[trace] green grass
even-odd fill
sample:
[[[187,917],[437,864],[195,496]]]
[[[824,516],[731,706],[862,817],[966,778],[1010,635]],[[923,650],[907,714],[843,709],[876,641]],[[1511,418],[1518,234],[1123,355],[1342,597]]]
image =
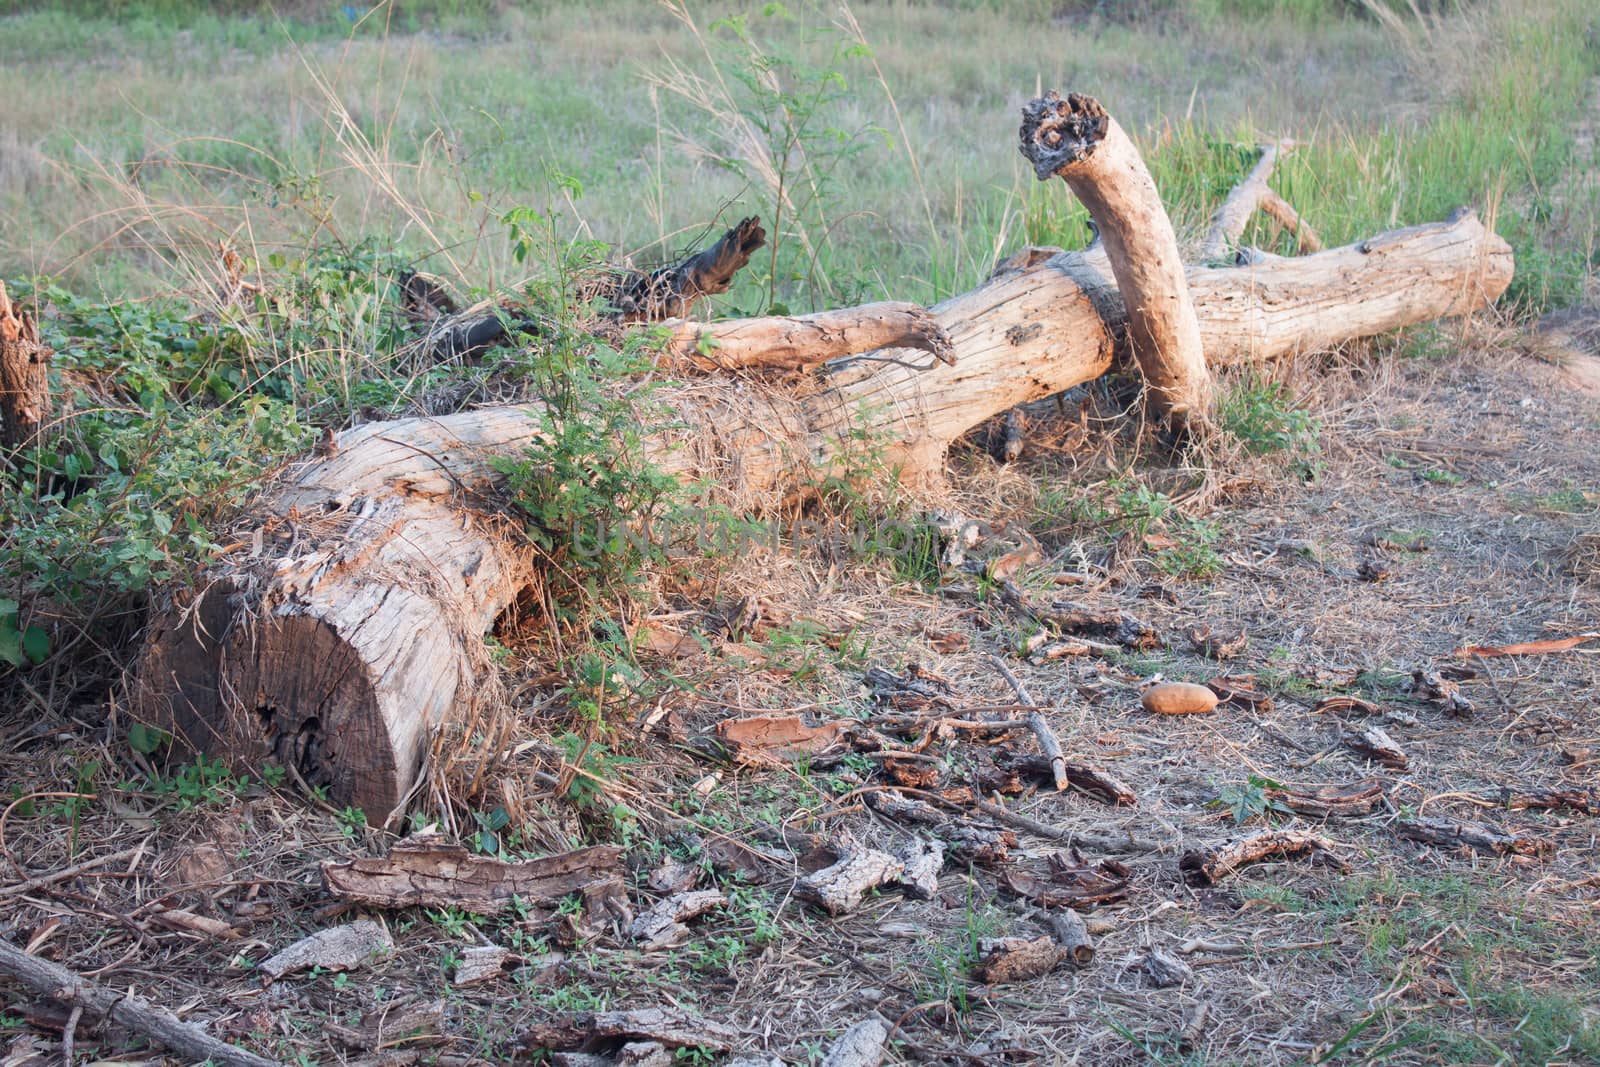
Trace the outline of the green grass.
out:
[[[823,162],[792,156],[790,193],[820,181],[826,196],[783,228],[780,258],[748,278],[726,303],[737,310],[760,307],[764,288],[795,309],[880,296],[925,300],[972,285],[999,255],[1023,241],[1082,244],[1084,214],[1059,183],[1036,184],[1014,147],[1015,106],[1038,85],[1094,91],[1142,141],[1181,233],[1193,238],[1264,139],[1287,135],[1311,142],[1280,165],[1278,186],[1332,242],[1442,216],[1463,201],[1494,206],[1520,257],[1515,296],[1538,303],[1574,299],[1589,257],[1580,213],[1594,205],[1556,196],[1595,55],[1585,43],[1600,17],[1575,0],[1543,0],[1511,14],[1476,6],[1442,23],[1388,28],[1344,2],[1214,0],[1206,5],[1134,4],[1134,15],[1054,20],[1054,5],[1028,2],[872,5],[856,13],[871,55],[825,11],[796,3],[793,18],[752,15],[744,44],[714,23],[739,5],[694,7],[695,31],[660,7],[612,1],[587,10],[466,0],[384,7],[353,29],[336,5],[292,5],[286,18],[196,12],[186,0],[129,1],[110,19],[58,4],[0,20],[0,45],[14,89],[0,146],[0,275],[49,273],[120,296],[191,281],[221,237],[258,254],[371,236],[409,250],[467,285],[493,285],[516,273],[495,221],[514,204],[558,207],[563,227],[654,254],[684,245],[714,219],[759,210],[770,219],[775,195],[727,148],[728,112],[761,110],[737,79],[750,62],[776,63],[799,93],[809,72],[838,75],[838,87],[803,132],[806,154],[848,142],[846,157]],[[675,62],[691,75],[726,80],[731,91],[704,107],[646,81]],[[1054,44],[1044,66],[1014,43],[1048,30]],[[550,169],[582,180],[581,200],[550,192]]]

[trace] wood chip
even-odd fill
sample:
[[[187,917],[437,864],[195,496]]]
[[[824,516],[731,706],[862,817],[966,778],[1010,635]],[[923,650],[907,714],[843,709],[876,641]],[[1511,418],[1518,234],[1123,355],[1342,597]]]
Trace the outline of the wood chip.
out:
[[[1287,786],[1283,788],[1265,788],[1262,793],[1269,800],[1288,808],[1297,814],[1312,818],[1325,818],[1335,816],[1349,817],[1369,814],[1379,806],[1386,795],[1384,784],[1372,778],[1353,783],[1316,786]]]
[[[1001,881],[1009,890],[1046,909],[1085,908],[1121,901],[1127,898],[1131,879],[1131,869],[1117,861],[1108,859],[1095,864],[1086,864],[1080,854],[1053,853],[1048,859],[1049,873],[1043,877],[1016,867],[1006,867],[1001,874]]]
[[[1186,853],[1179,859],[1179,870],[1190,885],[1201,886],[1215,885],[1246,865],[1275,857],[1325,857],[1342,867],[1332,842],[1320,836],[1300,831],[1269,830],[1245,838]]]
[[[320,868],[325,889],[338,898],[380,908],[425,907],[457,907],[476,914],[497,915],[510,906],[514,896],[524,905],[549,908],[590,883],[620,876],[622,848],[611,845],[592,847],[526,861],[511,862],[473,854],[461,846],[444,842],[441,836],[429,834],[412,837],[397,843],[386,857],[324,862]]]
[[[388,954],[394,950],[394,942],[386,927],[372,920],[360,920],[321,930],[298,941],[263,961],[258,968],[270,981],[275,981],[288,974],[317,967],[327,971],[347,971],[357,968],[377,956]]]

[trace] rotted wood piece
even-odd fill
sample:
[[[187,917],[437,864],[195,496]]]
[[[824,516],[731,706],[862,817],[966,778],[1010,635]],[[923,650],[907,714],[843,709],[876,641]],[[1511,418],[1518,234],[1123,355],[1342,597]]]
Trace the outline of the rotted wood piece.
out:
[[[50,413],[48,366],[54,352],[41,342],[34,316],[10,298],[4,283],[0,281],[0,441],[8,448],[26,447],[35,443]]]
[[[1539,856],[1554,852],[1554,844],[1549,840],[1479,822],[1436,818],[1397,821],[1394,826],[1395,833],[1400,838],[1447,849],[1469,848],[1485,854]]]
[[[899,880],[907,897],[919,900],[932,900],[938,891],[938,877],[943,868],[945,860],[945,848],[942,843],[921,837],[912,837],[897,847],[896,853],[904,868]]]
[[[1037,603],[1012,581],[1008,579],[1000,583],[1001,598],[1005,603],[1039,623],[1067,635],[1083,635],[1108,638],[1127,648],[1146,649],[1155,647],[1159,642],[1157,633],[1151,625],[1118,609],[1097,608],[1072,601],[1057,601],[1046,604]]]
[[[1409,757],[1385,730],[1375,725],[1367,725],[1357,731],[1346,733],[1343,738],[1344,744],[1355,752],[1384,765],[1400,770],[1409,768]]]
[[[1060,944],[1051,935],[1034,938],[1010,937],[981,940],[978,951],[981,956],[975,966],[975,975],[982,982],[992,985],[1029,980],[1046,974],[1072,955],[1071,950]]]
[[[1096,953],[1095,942],[1083,918],[1075,911],[1067,910],[1052,914],[1050,919],[1053,937],[1066,953],[1068,958],[1078,967],[1086,967],[1093,963]]]
[[[1071,92],[1065,99],[1053,91],[1024,105],[1020,131],[1021,149],[1042,182],[1053,175],[1063,178],[1093,218],[1128,316],[1128,342],[1145,379],[1151,411],[1177,431],[1206,424],[1211,416],[1212,392],[1197,316],[1171,222],[1141,155],[1116,121],[1093,97]]]
[[[462,846],[447,843],[435,835],[420,835],[397,842],[387,856],[323,862],[320,869],[325,890],[342,899],[379,908],[426,907],[457,907],[476,914],[500,914],[512,905],[513,898],[528,906],[550,907],[590,884],[620,876],[622,848],[615,846],[596,846],[532,860],[511,862],[473,854]]]
[[[904,862],[887,853],[870,849],[858,849],[848,853],[836,864],[802,878],[795,886],[795,895],[819,905],[832,916],[846,914],[860,907],[868,892],[882,885],[899,881],[905,870]]]
[[[702,297],[727,293],[736,274],[746,266],[754,253],[766,244],[766,235],[758,217],[748,217],[739,222],[708,248],[692,254],[675,264],[649,272],[628,272],[601,278],[591,292],[584,295],[607,300],[623,322],[659,321],[683,317]]]
[[[1197,886],[1215,885],[1246,865],[1274,857],[1326,859],[1342,870],[1345,866],[1336,853],[1332,842],[1318,835],[1299,831],[1271,830],[1209,848],[1186,853],[1179,859],[1179,870],[1189,884]]]
[[[928,308],[908,303],[886,302],[804,315],[731,320],[714,323],[667,322],[670,334],[661,362],[668,370],[706,372],[733,370],[796,371],[837,359],[888,349],[905,349],[926,352],[943,364],[953,365],[956,354],[948,336]]]
[[[1530,787],[1516,787],[1508,785],[1482,792],[1470,800],[1477,805],[1513,811],[1536,810],[1578,813],[1588,815],[1600,814],[1600,792],[1595,789],[1554,789]]]

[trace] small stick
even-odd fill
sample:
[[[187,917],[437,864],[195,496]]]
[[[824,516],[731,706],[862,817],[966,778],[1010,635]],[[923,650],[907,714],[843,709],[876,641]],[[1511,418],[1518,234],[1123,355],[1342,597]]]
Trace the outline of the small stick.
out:
[[[221,1041],[197,1026],[182,1021],[165,1009],[152,1005],[140,998],[113,990],[87,980],[68,969],[31,955],[4,939],[0,939],[0,973],[12,978],[35,994],[65,1002],[111,1020],[160,1044],[189,1061],[209,1060],[221,1067],[281,1067],[277,1063]]]
[[[1059,741],[1052,729],[1038,710],[1028,712],[1026,723],[1035,735],[1041,749],[1049,760],[1057,792],[1066,791],[1071,783],[1064,754]],[[1022,704],[1037,707],[1037,703],[1022,684],[999,657],[991,654],[989,658],[1016,694]]]
[[[75,1056],[74,1048],[76,1029],[83,1014],[83,1006],[79,1004],[74,1004],[62,1031],[62,1057],[64,1067],[73,1067]]]
[[[91,859],[53,872],[0,888],[0,897],[4,897],[24,894],[39,888],[69,879],[96,868],[130,859],[141,853],[144,845]]]

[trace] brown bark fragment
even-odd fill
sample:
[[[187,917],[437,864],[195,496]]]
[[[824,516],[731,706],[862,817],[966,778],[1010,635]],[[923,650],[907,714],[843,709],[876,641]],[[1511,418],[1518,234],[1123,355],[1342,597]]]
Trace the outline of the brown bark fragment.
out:
[[[1535,856],[1554,852],[1554,845],[1548,840],[1484,823],[1440,818],[1423,818],[1395,822],[1396,836],[1438,847],[1455,849],[1468,848],[1484,853],[1499,855],[1515,854]]]
[[[1016,937],[986,940],[980,943],[979,950],[981,957],[975,968],[975,973],[979,980],[989,984],[1011,983],[1036,978],[1049,972],[1071,955],[1070,949],[1058,944],[1050,935],[1031,939]]]
[[[639,942],[642,951],[656,951],[685,943],[691,937],[687,922],[726,904],[728,899],[718,890],[705,890],[680,893],[659,902],[633,920],[629,930],[630,937]]]
[[[462,846],[444,843],[435,836],[423,835],[398,842],[386,857],[362,858],[344,862],[325,861],[321,868],[325,890],[343,899],[381,908],[454,906],[478,914],[499,914],[511,905],[512,897],[535,907],[552,906],[591,883],[620,875],[620,846],[597,846],[527,861],[511,862],[472,854]]]
[[[1298,831],[1270,830],[1208,849],[1188,852],[1179,859],[1179,870],[1190,884],[1199,886],[1214,885],[1246,865],[1273,857],[1308,857],[1325,856],[1339,864],[1333,843],[1317,835]]]
[[[1345,734],[1344,743],[1355,752],[1390,767],[1402,770],[1408,769],[1409,760],[1406,754],[1392,738],[1382,728],[1375,725],[1368,725],[1358,731]]]

